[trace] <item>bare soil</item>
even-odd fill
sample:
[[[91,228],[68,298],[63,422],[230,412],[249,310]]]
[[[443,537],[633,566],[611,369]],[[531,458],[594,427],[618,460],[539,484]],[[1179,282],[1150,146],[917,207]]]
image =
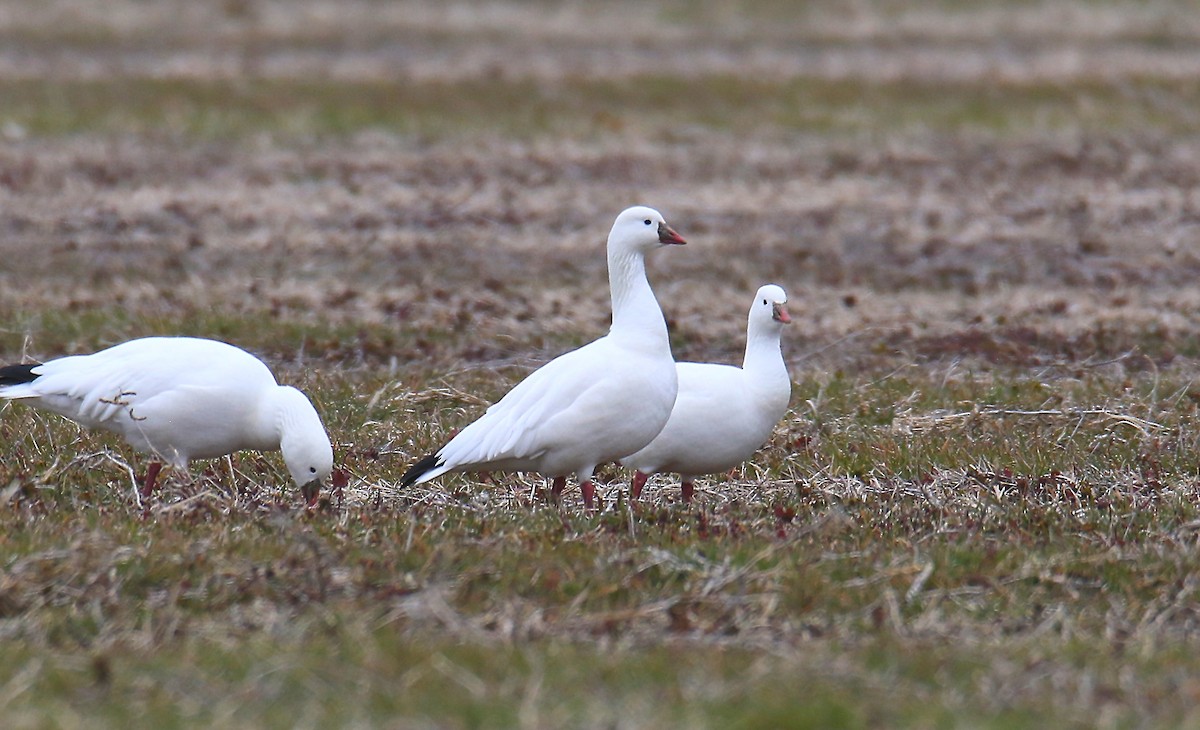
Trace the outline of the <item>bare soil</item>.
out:
[[[398,332],[444,330],[456,349],[445,357],[479,360],[537,352],[545,335],[586,338],[604,330],[608,309],[602,245],[614,211],[638,202],[654,205],[690,240],[687,248],[659,253],[650,272],[683,358],[730,359],[739,348],[749,293],[770,280],[787,288],[796,322],[788,332],[788,353],[799,368],[888,367],[907,361],[961,360],[1020,367],[1098,361],[1137,351],[1162,366],[1194,351],[1200,299],[1192,283],[1200,269],[1200,145],[1190,141],[1089,138],[1064,142],[904,142],[867,150],[815,143],[764,145],[715,136],[700,143],[632,147],[626,143],[454,144],[417,147],[389,139],[327,144],[301,149],[188,148],[143,141],[36,140],[8,144],[0,154],[0,224],[8,259],[0,276],[0,305],[8,311],[4,351],[12,358],[31,334],[33,354],[51,356],[20,312],[119,308],[131,316],[183,317],[200,310],[269,316],[304,323],[362,324]],[[81,350],[137,333],[126,329],[77,344]],[[421,354],[402,350],[366,354],[408,360]]]

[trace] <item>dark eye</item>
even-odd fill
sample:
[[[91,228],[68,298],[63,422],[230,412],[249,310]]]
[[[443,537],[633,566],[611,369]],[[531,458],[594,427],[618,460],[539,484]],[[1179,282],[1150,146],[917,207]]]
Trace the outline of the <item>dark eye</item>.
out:
[[[644,225],[648,226],[652,225],[652,221],[649,219],[644,220]]]
[[[769,302],[765,299],[763,300],[762,301],[763,305],[767,305],[768,303]]]
[[[310,473],[311,473],[315,474],[317,471],[316,467],[310,467]]]

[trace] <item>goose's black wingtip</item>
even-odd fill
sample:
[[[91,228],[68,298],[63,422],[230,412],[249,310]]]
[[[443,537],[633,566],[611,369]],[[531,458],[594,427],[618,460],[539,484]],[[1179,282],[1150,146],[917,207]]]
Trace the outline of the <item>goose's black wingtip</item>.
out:
[[[0,386],[14,385],[32,382],[39,376],[31,372],[39,365],[35,363],[30,364],[23,364],[11,365],[0,367]]]
[[[441,458],[436,454],[429,454],[415,463],[405,472],[400,481],[400,487],[406,487],[410,486],[423,475],[429,471],[443,465]]]

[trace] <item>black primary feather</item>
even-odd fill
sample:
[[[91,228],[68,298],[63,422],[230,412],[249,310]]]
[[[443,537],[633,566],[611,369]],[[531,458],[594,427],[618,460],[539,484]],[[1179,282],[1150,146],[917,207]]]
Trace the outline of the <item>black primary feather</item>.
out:
[[[405,472],[400,481],[400,487],[406,487],[410,486],[425,473],[442,465],[440,457],[436,453],[427,455],[415,463]]]
[[[0,386],[14,385],[32,382],[40,377],[32,372],[40,364],[34,363],[32,364],[26,364],[12,365],[0,367]]]

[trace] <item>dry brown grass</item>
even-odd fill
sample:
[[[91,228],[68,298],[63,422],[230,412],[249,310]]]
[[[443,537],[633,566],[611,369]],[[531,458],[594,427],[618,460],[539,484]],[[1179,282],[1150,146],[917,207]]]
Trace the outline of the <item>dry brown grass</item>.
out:
[[[790,355],[898,365],[909,360],[951,357],[1015,365],[1110,359],[1137,348],[1159,364],[1190,348],[1200,303],[1191,284],[1200,268],[1194,143],[1088,139],[1058,143],[892,143],[886,151],[753,146],[720,139],[631,150],[622,143],[411,147],[362,143],[261,151],[177,150],[158,144],[36,141],[11,145],[3,154],[7,261],[0,301],[11,313],[6,350],[17,353],[37,326],[20,312],[124,310],[128,321],[193,319],[206,312],[269,317],[311,328],[366,325],[393,340],[364,352],[369,358],[406,360],[446,342],[456,362],[535,357],[602,332],[608,316],[601,243],[613,211],[639,199],[659,206],[693,241],[686,249],[655,254],[650,271],[675,330],[681,357],[733,358],[740,345],[746,294],[770,279],[785,286],[800,317],[789,333]],[[83,350],[133,334],[127,329],[76,343]],[[62,344],[34,340],[32,354],[54,355]]]
[[[791,76],[888,81],[915,79],[980,83],[1078,82],[1097,79],[1134,81],[1146,77],[1194,79],[1200,67],[1200,26],[1187,3],[1172,0],[1089,3],[1085,0],[1040,0],[1007,6],[979,3],[815,2],[798,6],[785,2],[714,3],[678,1],[604,3],[600,5],[529,2],[442,3],[350,1],[332,8],[326,0],[234,0],[217,3],[161,2],[149,7],[132,0],[104,3],[60,0],[52,3],[14,2],[0,14],[0,74],[16,77],[99,79],[109,75],[221,78],[318,76],[341,80],[392,79],[536,78],[543,81],[573,77],[623,78],[654,70],[672,78],[722,73],[747,78]]]

